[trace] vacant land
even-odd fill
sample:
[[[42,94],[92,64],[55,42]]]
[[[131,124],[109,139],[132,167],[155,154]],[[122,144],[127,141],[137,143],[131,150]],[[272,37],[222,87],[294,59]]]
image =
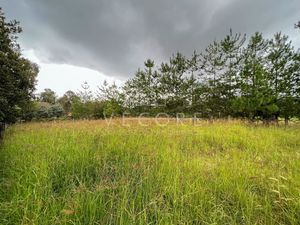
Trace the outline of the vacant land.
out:
[[[109,125],[104,121],[96,121],[35,123],[16,125],[7,130],[0,152],[0,224],[300,224],[300,127],[296,125],[288,127],[272,127],[252,126],[236,122],[216,122],[212,124],[204,123],[193,126],[191,124],[179,125],[172,123],[164,127],[157,126],[150,121],[143,121],[150,126],[141,126],[136,121],[126,122],[131,126],[122,126],[120,121],[115,120]]]

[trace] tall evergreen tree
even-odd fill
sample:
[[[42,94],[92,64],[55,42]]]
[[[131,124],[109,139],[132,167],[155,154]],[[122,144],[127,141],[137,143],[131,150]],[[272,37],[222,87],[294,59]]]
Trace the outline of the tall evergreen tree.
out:
[[[230,33],[220,42],[223,60],[223,66],[220,84],[223,95],[225,99],[224,106],[225,104],[225,110],[224,115],[233,115],[233,110],[231,105],[235,98],[238,94],[239,88],[237,84],[238,78],[240,74],[242,57],[242,48],[246,40],[246,35],[239,34],[233,34],[232,30],[230,30]]]
[[[269,84],[269,74],[266,68],[266,54],[268,50],[269,46],[268,41],[264,40],[263,36],[259,33],[255,33],[251,38],[248,45],[244,51],[242,63],[242,67],[238,81],[238,85],[240,88],[240,96],[235,102],[235,110],[243,116],[253,119],[257,117],[261,118],[265,120],[269,120],[278,110],[278,108],[275,103],[275,99],[272,94],[272,90]]]
[[[201,55],[200,64],[199,69],[200,67],[199,75],[200,75],[199,79],[202,84],[202,89],[205,101],[203,107],[203,113],[214,117],[218,117],[219,115],[224,113],[225,109],[225,105],[224,98],[223,94],[222,81],[224,66],[224,60],[222,52],[220,42],[215,41],[209,45]]]
[[[279,115],[284,117],[287,124],[288,119],[296,114],[295,109],[296,100],[295,95],[293,92],[295,84],[294,81],[295,72],[297,72],[297,62],[295,56],[295,52],[292,46],[290,41],[288,41],[288,36],[283,35],[280,33],[276,33],[274,37],[270,42],[269,52],[267,58],[268,59],[269,85],[272,89],[272,94],[275,99],[275,104],[279,107],[279,111],[275,114],[277,118]]]
[[[149,112],[153,107],[157,107],[161,102],[161,96],[160,75],[157,70],[155,70],[155,62],[149,59],[144,62],[145,70],[138,69],[138,70],[133,78],[127,81],[124,87],[125,96],[125,103],[128,107],[133,108],[140,112],[145,112],[145,111]]]
[[[161,82],[162,94],[165,104],[165,110],[170,113],[179,113],[184,111],[188,107],[189,103],[188,88],[189,88],[188,81],[188,59],[179,52],[171,57],[168,63],[162,63],[160,70],[161,72]]]
[[[200,86],[199,81],[197,78],[198,65],[199,59],[199,54],[197,54],[195,50],[191,58],[187,60],[187,82],[186,80],[187,86],[187,99],[189,103],[189,107],[185,110],[191,114],[195,112],[200,108],[201,108],[201,90]]]

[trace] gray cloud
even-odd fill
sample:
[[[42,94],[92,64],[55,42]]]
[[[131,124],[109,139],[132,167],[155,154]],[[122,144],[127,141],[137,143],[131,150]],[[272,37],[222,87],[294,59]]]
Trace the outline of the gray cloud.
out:
[[[234,31],[251,34],[256,31],[260,31],[268,35],[276,31],[283,31],[296,38],[299,33],[293,29],[293,23],[297,21],[300,14],[300,0],[184,0],[154,0],[150,1],[142,0],[85,0],[8,0],[1,3],[8,17],[20,20],[24,29],[21,40],[22,46],[26,49],[33,48],[44,62],[64,63],[82,66],[98,70],[112,76],[125,78],[131,76],[146,58],[153,58],[159,61],[167,59],[173,53],[179,51],[189,55],[195,50],[199,50],[203,48],[214,39],[222,38],[232,27]]]

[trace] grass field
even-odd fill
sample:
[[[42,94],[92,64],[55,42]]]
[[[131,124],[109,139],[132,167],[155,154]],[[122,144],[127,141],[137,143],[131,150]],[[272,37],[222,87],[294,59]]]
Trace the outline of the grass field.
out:
[[[163,127],[155,125],[152,121],[143,121],[150,126],[141,126],[135,121],[128,122],[129,126],[122,126],[118,120],[114,120],[109,126],[105,121],[73,121],[20,124],[9,128],[0,149],[0,224],[167,224],[300,224],[300,128],[297,124],[289,127],[274,127],[252,126],[233,121],[227,122],[202,123],[194,126],[188,124],[180,125],[173,123]]]

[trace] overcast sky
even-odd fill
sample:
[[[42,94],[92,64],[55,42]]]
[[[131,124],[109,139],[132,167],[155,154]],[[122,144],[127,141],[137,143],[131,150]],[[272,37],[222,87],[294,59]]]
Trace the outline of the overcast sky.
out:
[[[268,37],[279,30],[290,36],[296,49],[300,47],[300,32],[294,29],[294,23],[300,20],[300,0],[144,0],[0,0],[0,3],[8,19],[16,19],[20,21],[24,31],[19,40],[25,56],[38,63],[41,69],[38,79],[38,92],[47,87],[53,89],[60,95],[70,89],[75,91],[80,88],[80,84],[87,80],[93,89],[104,80],[122,82],[133,76],[138,67],[142,66],[145,59],[151,58],[158,62],[168,59],[172,54],[179,51],[190,57],[194,50],[200,50],[204,48],[215,39],[219,40],[227,34],[230,28],[235,32],[245,33],[249,36],[256,31],[262,32]]]

